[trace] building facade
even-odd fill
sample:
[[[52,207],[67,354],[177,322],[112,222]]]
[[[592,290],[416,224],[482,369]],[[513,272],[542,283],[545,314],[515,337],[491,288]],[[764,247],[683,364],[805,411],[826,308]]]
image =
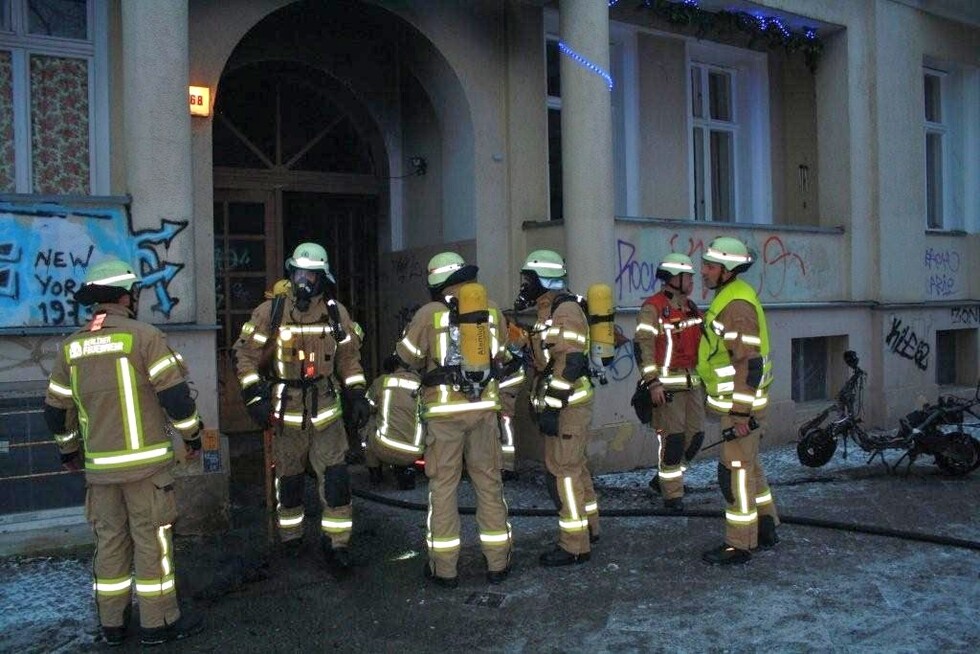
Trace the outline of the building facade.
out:
[[[425,300],[423,266],[430,255],[450,246],[476,262],[491,298],[506,307],[517,292],[519,266],[530,249],[549,246],[566,254],[573,291],[604,281],[613,287],[624,341],[599,393],[591,456],[598,472],[655,463],[655,442],[636,422],[628,403],[637,376],[630,340],[639,303],[655,290],[655,264],[670,250],[696,256],[715,235],[739,236],[756,251],[757,262],[747,275],[767,307],[775,366],[772,442],[792,441],[797,427],[822,407],[847,376],[841,354],[855,349],[870,375],[864,415],[871,426],[891,427],[921,399],[974,387],[980,367],[980,12],[975,3],[933,0],[602,1],[252,0],[0,0],[0,398],[7,448],[0,452],[1,513],[50,509],[81,498],[78,479],[59,475],[36,410],[57,344],[85,316],[70,298],[90,263],[110,253],[139,265],[146,284],[141,309],[189,360],[205,426],[226,434],[248,429],[230,362],[230,343],[296,243],[314,239],[327,247],[342,299],[366,330],[365,368],[375,372],[413,310]],[[525,435],[518,453],[535,458],[540,445]]]

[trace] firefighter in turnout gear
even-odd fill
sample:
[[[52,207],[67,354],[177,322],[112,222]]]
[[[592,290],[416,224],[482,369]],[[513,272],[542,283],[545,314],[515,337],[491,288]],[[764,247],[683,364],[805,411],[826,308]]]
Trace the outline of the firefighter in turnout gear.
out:
[[[94,531],[96,546],[93,564],[95,596],[102,633],[108,645],[121,645],[126,638],[134,586],[139,605],[142,645],[153,645],[190,636],[203,628],[201,617],[181,612],[176,595],[171,527],[177,516],[173,473],[174,458],[171,429],[181,435],[186,453],[193,458],[200,449],[200,420],[187,383],[183,360],[167,344],[164,334],[154,326],[136,320],[140,281],[130,266],[116,258],[91,266],[75,298],[81,305],[94,305],[92,320],[62,343],[56,355],[45,398],[45,418],[62,453],[62,462],[68,470],[84,466],[87,486],[85,513]]]
[[[487,581],[499,584],[510,572],[512,541],[501,477],[500,404],[496,370],[510,359],[504,343],[502,314],[494,304],[487,301],[483,287],[475,282],[478,268],[468,264],[455,252],[442,252],[428,262],[428,286],[433,300],[417,310],[395,350],[405,366],[422,374],[421,414],[425,424],[425,473],[429,480],[429,502],[426,530],[428,557],[424,573],[433,583],[450,588],[458,585],[457,566],[461,544],[460,520],[457,505],[457,490],[464,464],[476,494],[476,515],[481,547],[487,566]]]
[[[273,447],[277,521],[280,538],[286,550],[296,551],[303,535],[305,474],[307,464],[315,472],[321,507],[321,542],[327,563],[339,572],[351,566],[349,544],[353,525],[349,473],[345,459],[348,443],[341,412],[347,411],[358,429],[366,422],[372,409],[365,398],[366,381],[360,361],[361,331],[342,304],[330,296],[335,281],[330,272],[325,248],[315,243],[301,243],[286,263],[291,293],[280,300],[267,300],[253,311],[234,347],[242,396],[251,417],[264,428],[272,426],[276,431]]]
[[[707,408],[720,416],[723,441],[718,470],[719,484],[726,501],[726,524],[724,544],[703,553],[703,559],[710,564],[739,564],[749,561],[752,549],[773,547],[777,542],[776,527],[779,522],[774,500],[758,458],[759,444],[765,430],[765,418],[772,375],[769,338],[764,312],[755,290],[737,276],[752,266],[753,259],[743,242],[731,237],[719,237],[712,241],[702,256],[701,276],[706,287],[716,292],[704,318],[706,329],[699,346],[697,369],[705,385]]]
[[[599,536],[598,506],[586,455],[592,411],[593,389],[590,377],[589,351],[589,321],[578,299],[566,290],[566,270],[563,258],[551,250],[536,250],[529,254],[521,270],[521,287],[515,302],[515,311],[534,305],[537,311],[537,320],[531,335],[534,375],[532,382],[531,401],[541,433],[545,436],[545,459],[548,491],[559,512],[559,539],[557,547],[541,555],[540,563],[545,566],[558,566],[586,562],[590,557],[591,545]]]
[[[653,407],[653,423],[659,442],[659,470],[651,485],[656,485],[663,496],[665,508],[672,511],[683,510],[683,473],[687,464],[698,452],[703,441],[704,393],[696,370],[698,345],[700,340],[702,320],[701,313],[689,298],[693,288],[694,265],[689,257],[680,253],[669,253],[659,265],[656,273],[662,284],[660,291],[645,300],[640,309],[634,340],[635,353],[640,369],[642,382],[648,390]]]

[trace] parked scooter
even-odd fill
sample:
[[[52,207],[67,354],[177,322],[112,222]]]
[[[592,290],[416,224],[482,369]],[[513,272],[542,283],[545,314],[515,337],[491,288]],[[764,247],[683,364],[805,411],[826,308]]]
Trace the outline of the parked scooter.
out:
[[[980,417],[973,411],[980,403],[980,381],[972,399],[946,395],[940,397],[937,403],[928,404],[906,415],[900,422],[900,427],[896,432],[868,433],[861,425],[860,413],[866,374],[859,366],[859,359],[852,350],[844,353],[844,361],[853,373],[838,394],[834,404],[806,423],[799,429],[798,457],[802,464],[811,467],[821,467],[831,459],[837,448],[839,440],[843,442],[845,460],[849,439],[870,455],[867,464],[879,457],[889,472],[895,472],[901,463],[907,459],[906,474],[917,458],[923,455],[932,456],[936,464],[944,473],[955,476],[967,474],[980,466],[980,441],[964,431],[964,427],[980,425],[964,425],[964,416],[969,415],[980,421]],[[884,452],[891,449],[905,450],[901,457],[891,466],[884,458]]]

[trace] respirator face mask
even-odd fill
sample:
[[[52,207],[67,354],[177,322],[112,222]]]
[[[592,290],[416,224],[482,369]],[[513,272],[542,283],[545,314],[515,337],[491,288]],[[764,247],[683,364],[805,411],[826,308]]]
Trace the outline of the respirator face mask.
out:
[[[324,282],[324,274],[320,271],[295,268],[291,271],[290,280],[297,306],[301,310],[305,310],[309,305],[312,299],[323,292]]]
[[[521,284],[519,292],[514,301],[514,309],[518,311],[524,310],[534,304],[539,297],[546,291],[537,274],[528,272],[521,272]]]

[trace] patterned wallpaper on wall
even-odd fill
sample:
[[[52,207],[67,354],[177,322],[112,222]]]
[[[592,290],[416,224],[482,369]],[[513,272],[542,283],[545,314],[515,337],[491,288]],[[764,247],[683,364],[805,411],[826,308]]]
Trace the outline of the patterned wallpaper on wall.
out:
[[[0,192],[15,192],[13,116],[12,61],[12,57],[10,51],[0,51]]]
[[[83,59],[34,55],[30,59],[30,69],[33,177],[33,192],[39,194],[89,194],[90,188],[88,62]]]

